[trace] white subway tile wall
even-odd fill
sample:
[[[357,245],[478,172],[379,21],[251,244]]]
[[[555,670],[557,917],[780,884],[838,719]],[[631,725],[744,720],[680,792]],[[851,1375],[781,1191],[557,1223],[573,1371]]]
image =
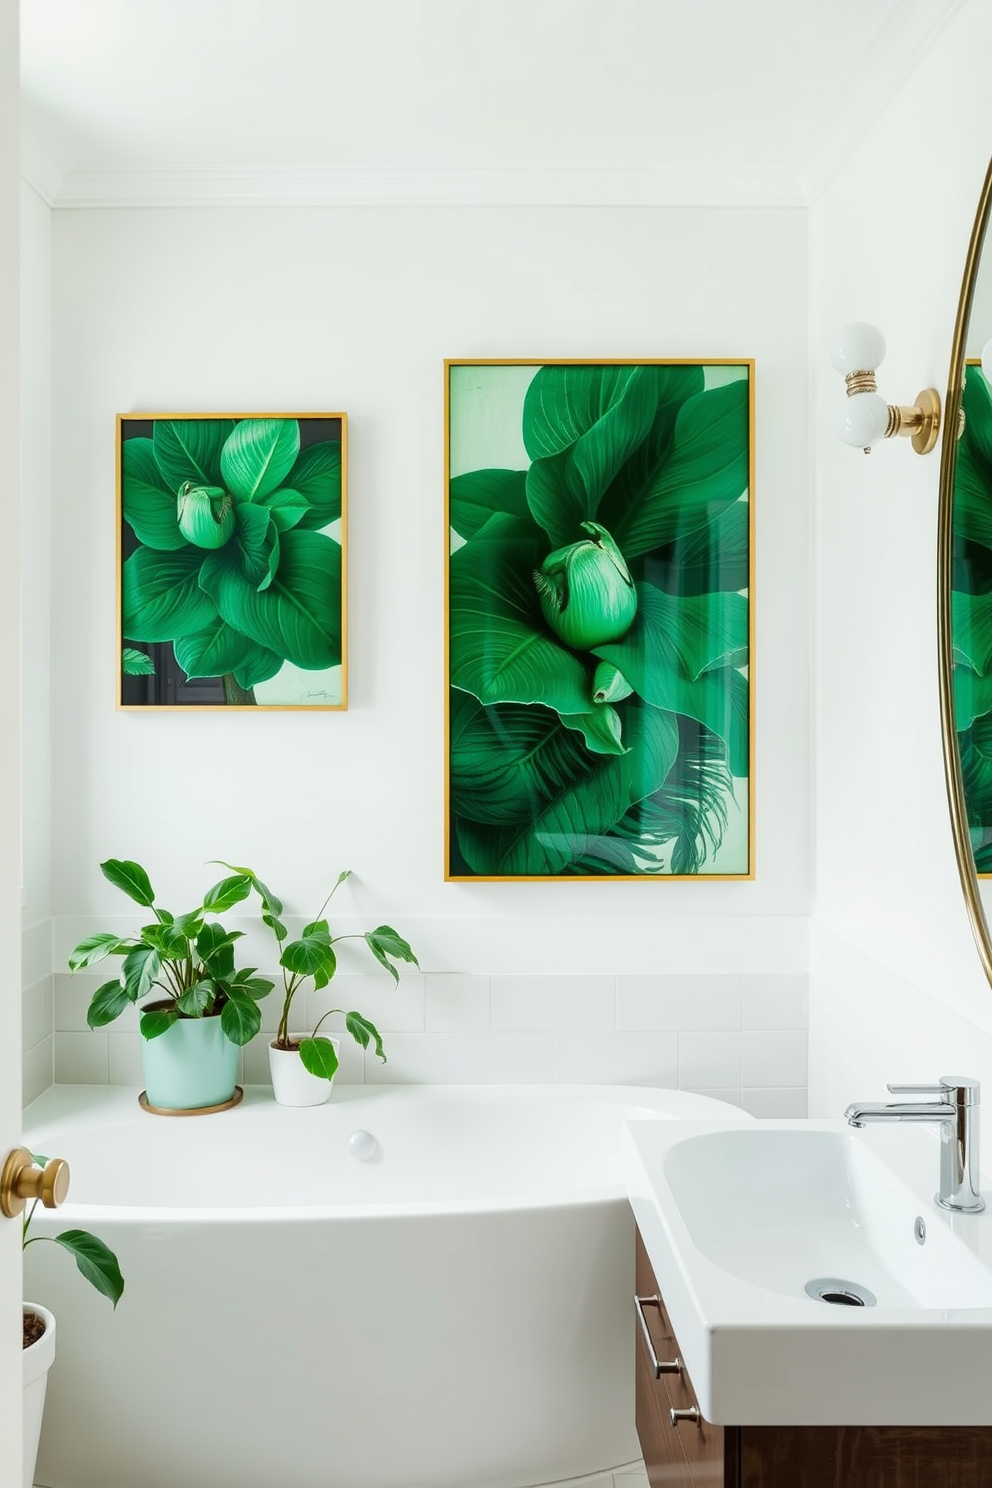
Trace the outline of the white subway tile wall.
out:
[[[603,1083],[676,1087],[712,1095],[762,1116],[806,1115],[808,994],[806,974],[788,972],[550,975],[471,974],[403,971],[397,988],[386,975],[341,972],[323,993],[305,993],[295,1011],[294,1031],[310,1027],[329,1008],[355,1009],[374,1021],[383,1035],[387,1062],[379,1062],[372,1048],[363,1052],[343,1031],[340,1015],[329,1018],[324,1031],[341,1035],[341,1083]],[[25,1099],[32,1099],[53,1079],[58,1083],[140,1083],[138,1013],[131,1008],[107,1030],[87,1030],[85,1009],[101,975],[61,973],[43,978],[24,992]],[[268,1083],[267,1036],[274,1032],[280,1009],[277,990],[262,1003],[263,1031],[244,1052],[239,1079],[249,1083]]]

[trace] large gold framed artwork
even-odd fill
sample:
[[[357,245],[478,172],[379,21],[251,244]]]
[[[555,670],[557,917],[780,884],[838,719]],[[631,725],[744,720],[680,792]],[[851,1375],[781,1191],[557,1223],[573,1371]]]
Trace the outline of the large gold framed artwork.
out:
[[[750,359],[727,360],[555,361],[451,360],[445,364],[447,749],[446,754],[446,878],[453,880],[747,879],[753,876],[752,646],[754,365]]]

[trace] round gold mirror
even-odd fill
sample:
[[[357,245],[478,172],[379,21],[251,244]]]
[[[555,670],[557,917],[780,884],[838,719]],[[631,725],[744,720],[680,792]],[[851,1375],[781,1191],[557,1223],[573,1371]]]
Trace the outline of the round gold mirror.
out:
[[[992,202],[992,162],[983,186],[969,246],[955,325],[946,402],[945,432],[941,449],[938,527],[938,654],[941,726],[945,775],[957,864],[971,925],[986,976],[992,986],[992,939],[979,888],[979,874],[992,874],[992,380],[992,262],[980,273]],[[981,369],[982,350],[987,343],[986,372]]]

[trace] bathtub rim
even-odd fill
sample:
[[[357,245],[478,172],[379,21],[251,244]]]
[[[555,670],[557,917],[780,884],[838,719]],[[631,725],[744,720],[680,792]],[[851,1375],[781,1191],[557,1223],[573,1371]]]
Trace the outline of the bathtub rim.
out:
[[[141,1224],[333,1222],[392,1217],[403,1218],[498,1214],[627,1202],[627,1187],[619,1167],[614,1183],[591,1183],[587,1189],[571,1187],[459,1199],[388,1200],[347,1203],[222,1205],[153,1205],[76,1202],[71,1197],[56,1211],[37,1210],[36,1223],[45,1230],[105,1223]],[[285,1108],[274,1101],[269,1085],[246,1085],[242,1112],[270,1106],[278,1121],[303,1125],[322,1118],[314,1115],[369,1096],[385,1098],[397,1093],[428,1099],[468,1099],[478,1104],[500,1105],[542,1100],[630,1107],[630,1120],[755,1120],[747,1112],[715,1098],[665,1087],[575,1084],[423,1084],[378,1082],[374,1085],[336,1085],[333,1102],[318,1108]],[[22,1112],[23,1139],[28,1148],[59,1146],[69,1125],[81,1131],[102,1130],[118,1121],[139,1126],[158,1119],[139,1109],[139,1087],[114,1085],[52,1085]],[[201,1119],[224,1121],[227,1111]],[[35,1127],[31,1116],[44,1117]]]

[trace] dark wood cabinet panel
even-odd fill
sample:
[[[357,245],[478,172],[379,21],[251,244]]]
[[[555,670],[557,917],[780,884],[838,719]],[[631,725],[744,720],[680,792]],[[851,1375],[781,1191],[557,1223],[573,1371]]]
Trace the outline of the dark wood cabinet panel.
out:
[[[992,1427],[831,1426],[717,1427],[703,1419],[672,1424],[669,1410],[699,1408],[684,1364],[680,1372],[655,1377],[640,1327],[636,1325],[636,1423],[651,1488],[992,1488]],[[636,1237],[636,1291],[639,1298],[658,1298],[658,1305],[645,1308],[645,1319],[658,1359],[668,1361],[679,1357],[678,1344],[639,1231]]]
[[[747,1427],[742,1433],[742,1488],[780,1488],[789,1483],[803,1488],[992,1488],[992,1427]]]

